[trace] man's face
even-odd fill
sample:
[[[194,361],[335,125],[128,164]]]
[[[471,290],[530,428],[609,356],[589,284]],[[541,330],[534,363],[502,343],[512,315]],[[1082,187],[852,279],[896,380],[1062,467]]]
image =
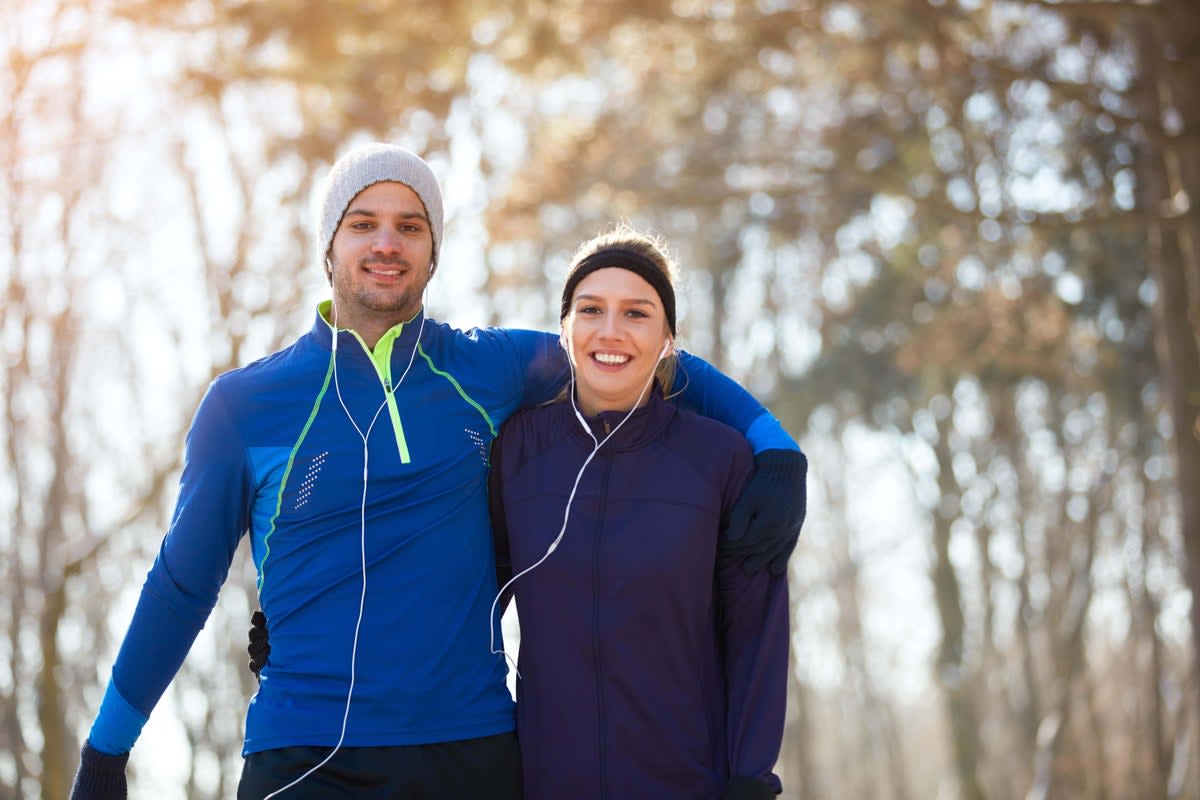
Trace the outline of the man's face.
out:
[[[411,319],[420,308],[423,291],[429,280],[433,253],[433,241],[431,227],[422,202],[412,189],[398,182],[386,181],[368,186],[351,201],[332,239],[330,256],[337,328],[353,328],[364,336],[373,331],[375,336],[398,323]]]

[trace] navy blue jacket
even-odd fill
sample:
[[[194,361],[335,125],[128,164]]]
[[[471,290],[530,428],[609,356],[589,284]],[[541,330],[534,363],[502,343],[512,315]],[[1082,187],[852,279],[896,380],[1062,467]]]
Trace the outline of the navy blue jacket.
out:
[[[734,775],[759,789],[745,796],[771,796],[781,788],[772,770],[778,756],[784,724],[789,633],[786,580],[763,571],[747,577],[736,560],[718,556],[718,534],[753,468],[751,449],[737,431],[664,402],[657,394],[601,448],[581,478],[563,540],[543,564],[513,583],[521,630],[517,711],[526,800],[561,799],[720,798]],[[504,426],[492,452],[490,500],[502,580],[538,562],[562,528],[566,503],[577,474],[594,446],[566,401],[517,413]],[[599,440],[626,415],[607,411],[588,421]]]

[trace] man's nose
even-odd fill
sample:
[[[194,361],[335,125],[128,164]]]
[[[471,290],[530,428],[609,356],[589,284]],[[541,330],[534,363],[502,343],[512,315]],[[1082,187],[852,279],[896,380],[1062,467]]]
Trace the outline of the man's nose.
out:
[[[398,232],[385,226],[381,226],[376,232],[372,240],[372,251],[380,253],[390,253],[395,252],[401,248],[401,238]]]

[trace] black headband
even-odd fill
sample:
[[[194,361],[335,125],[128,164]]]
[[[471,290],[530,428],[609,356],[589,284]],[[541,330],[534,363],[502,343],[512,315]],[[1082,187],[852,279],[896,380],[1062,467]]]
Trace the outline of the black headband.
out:
[[[579,262],[569,276],[564,287],[561,304],[560,320],[564,319],[569,312],[574,291],[578,284],[588,275],[600,269],[615,267],[626,269],[640,276],[655,289],[663,305],[671,335],[676,335],[676,310],[674,290],[666,273],[651,260],[637,252],[620,248],[610,248],[598,251],[588,256]]]

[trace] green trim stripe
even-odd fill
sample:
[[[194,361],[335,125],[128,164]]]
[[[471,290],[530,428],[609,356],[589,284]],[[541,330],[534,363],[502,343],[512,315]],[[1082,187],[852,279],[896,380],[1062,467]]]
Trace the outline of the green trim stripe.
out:
[[[448,373],[437,368],[433,363],[431,359],[425,352],[422,347],[418,343],[418,353],[425,359],[428,364],[430,369],[436,374],[442,376],[450,382],[465,401],[479,412],[487,424],[493,437],[497,436],[497,431],[487,411],[466,393],[456,379]]]
[[[297,452],[304,441],[319,411],[333,374],[335,352],[331,350],[331,357],[323,383],[314,403],[313,407],[298,439],[291,450],[278,490],[275,511],[270,520],[269,527],[263,541],[264,547],[264,554],[258,568],[258,576],[257,587],[260,598],[265,580],[265,564],[270,554],[270,539],[276,528],[276,521],[281,512],[283,496]]]

